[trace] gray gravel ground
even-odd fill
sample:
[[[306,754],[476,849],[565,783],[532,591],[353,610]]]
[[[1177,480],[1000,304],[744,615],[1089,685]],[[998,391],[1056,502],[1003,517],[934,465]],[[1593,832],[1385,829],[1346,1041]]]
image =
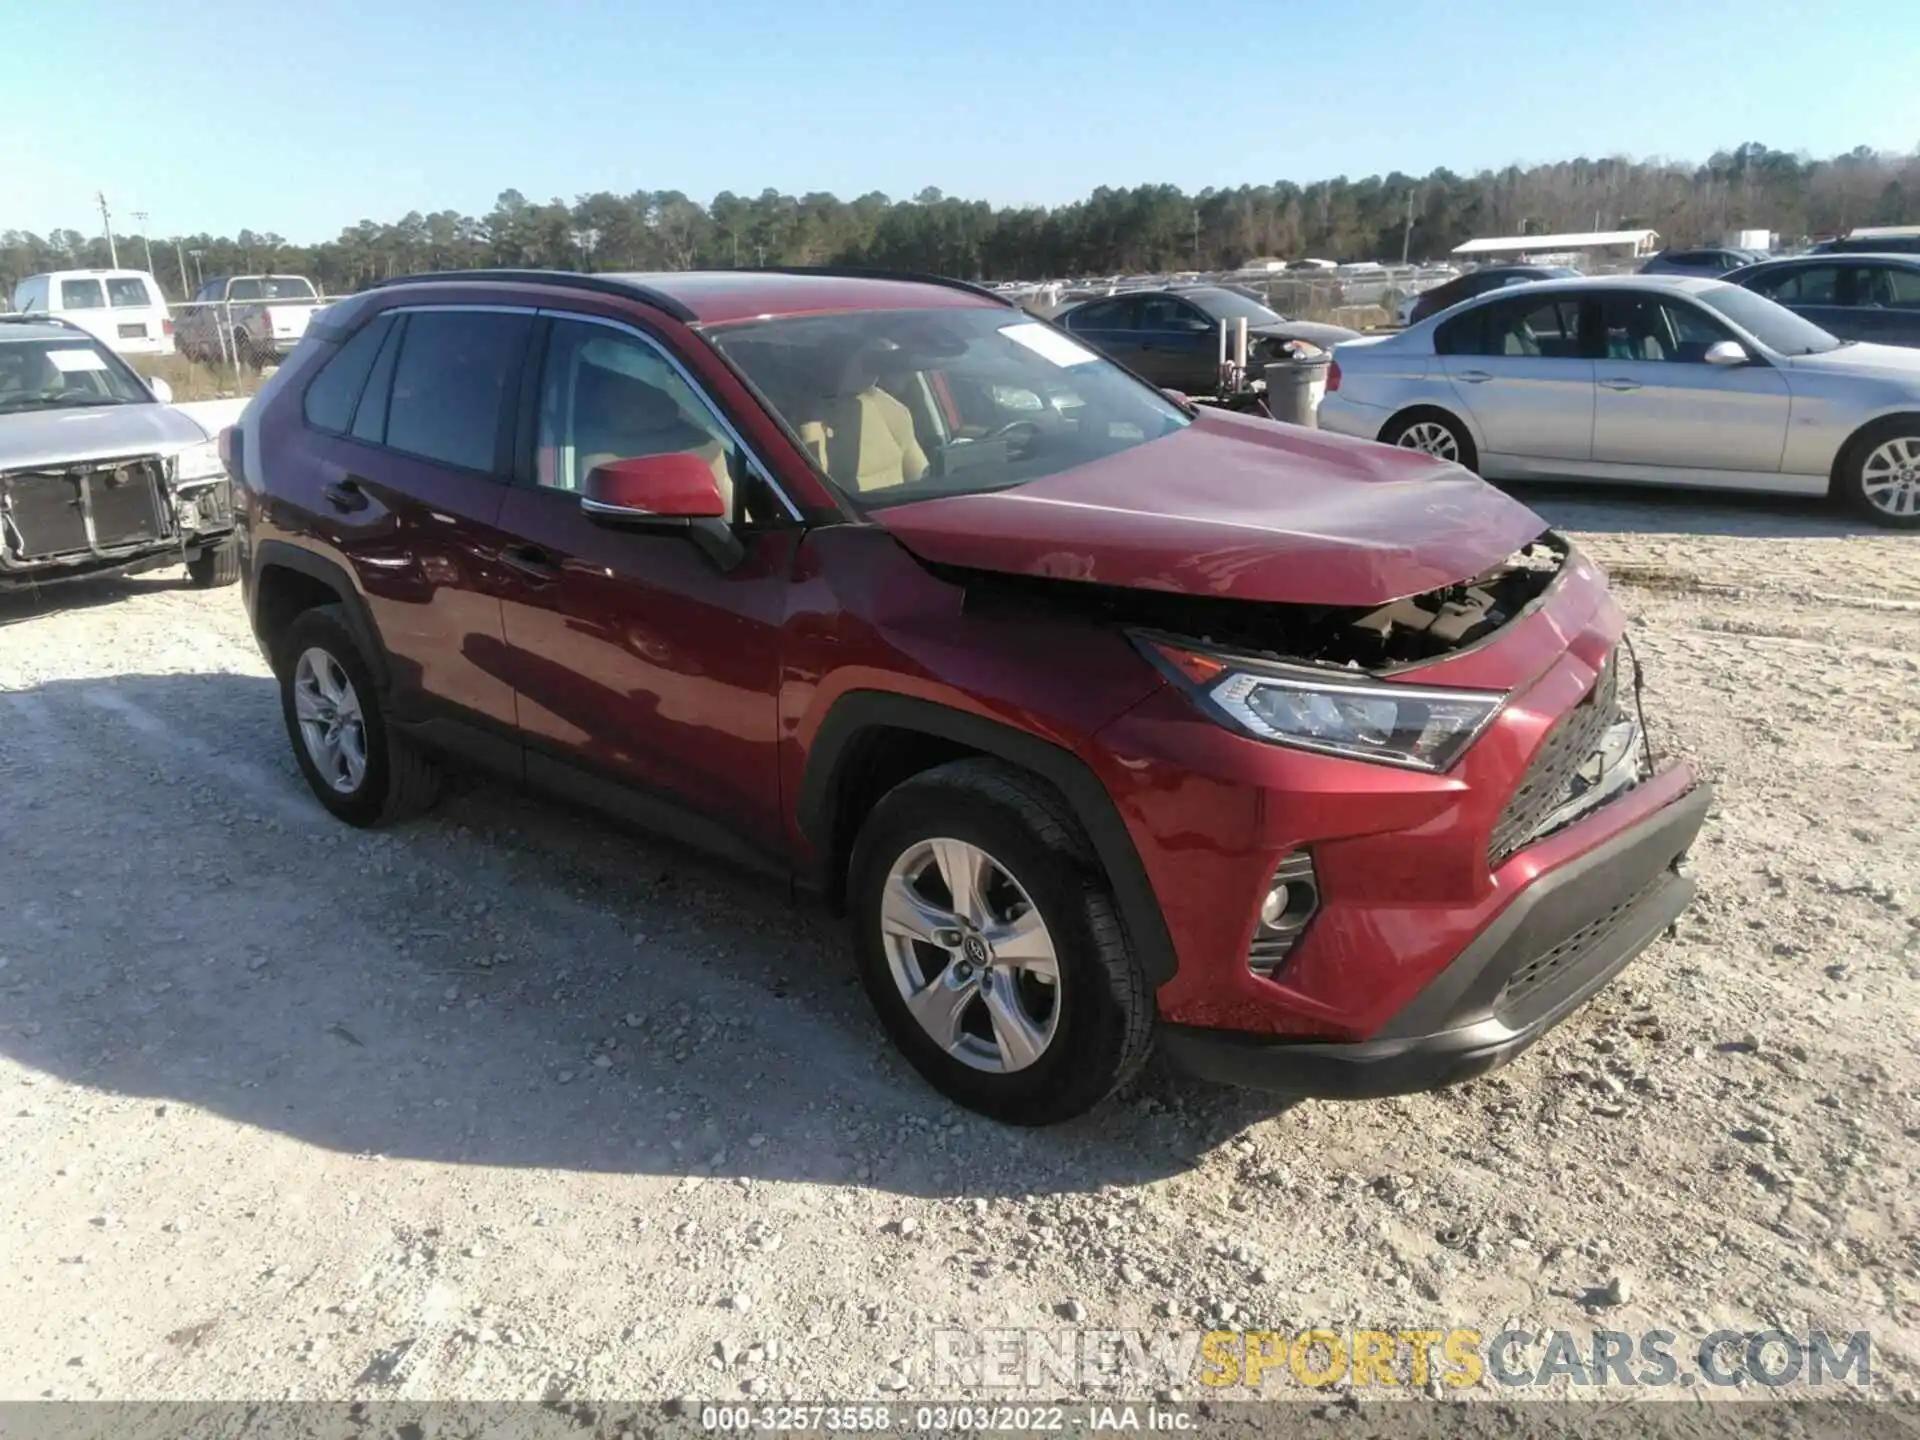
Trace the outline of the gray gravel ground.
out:
[[[1285,1106],[1158,1072],[1092,1119],[1049,1133],[1012,1132],[947,1106],[892,1057],[855,984],[839,927],[769,887],[506,789],[474,784],[421,824],[373,835],[336,825],[304,793],[235,591],[195,593],[173,573],[0,600],[0,1343],[0,1398],[878,1397],[932,1394],[931,1333],[945,1327],[1450,1327],[1872,1330],[1877,1391],[1920,1393],[1920,537],[1872,533],[1808,505],[1539,491],[1527,496],[1609,567],[1635,620],[1657,742],[1704,764],[1721,797],[1693,860],[1702,895],[1678,931],[1518,1064],[1455,1091],[1379,1104]]]

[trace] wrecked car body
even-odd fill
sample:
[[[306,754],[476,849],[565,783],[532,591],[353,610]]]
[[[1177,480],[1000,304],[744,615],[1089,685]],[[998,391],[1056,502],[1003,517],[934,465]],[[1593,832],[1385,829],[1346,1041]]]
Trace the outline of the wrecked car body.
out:
[[[166,403],[121,361],[85,336],[56,324],[0,326],[0,589],[183,564],[199,579],[234,533],[231,486],[218,457],[216,441],[198,423]]]

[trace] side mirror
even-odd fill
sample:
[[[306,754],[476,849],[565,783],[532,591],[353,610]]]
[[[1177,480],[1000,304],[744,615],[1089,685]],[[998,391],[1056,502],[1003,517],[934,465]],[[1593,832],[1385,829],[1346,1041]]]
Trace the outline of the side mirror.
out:
[[[727,522],[727,507],[710,464],[695,454],[680,452],[617,459],[595,467],[585,478],[579,505],[588,518],[610,527],[685,533],[720,569],[731,570],[744,558],[744,547]]]
[[[1725,340],[1712,344],[1706,351],[1703,358],[1706,364],[1725,367],[1740,366],[1749,363],[1751,358],[1745,347],[1736,341]]]
[[[1183,392],[1175,389],[1163,387],[1162,392],[1164,396],[1183,409],[1187,408],[1190,403],[1189,397]]]
[[[163,377],[147,377],[147,384],[157,402],[166,405],[171,405],[174,401],[173,391],[169,383]]]

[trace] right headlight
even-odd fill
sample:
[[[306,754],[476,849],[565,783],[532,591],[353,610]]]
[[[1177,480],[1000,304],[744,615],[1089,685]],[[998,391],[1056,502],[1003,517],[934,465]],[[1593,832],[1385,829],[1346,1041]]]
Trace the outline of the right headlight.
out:
[[[1380,683],[1370,677],[1279,665],[1189,648],[1142,636],[1136,638],[1146,652],[1218,720],[1259,739],[1296,748],[1437,773],[1450,769],[1490,722],[1506,698],[1502,692],[1450,690]]]

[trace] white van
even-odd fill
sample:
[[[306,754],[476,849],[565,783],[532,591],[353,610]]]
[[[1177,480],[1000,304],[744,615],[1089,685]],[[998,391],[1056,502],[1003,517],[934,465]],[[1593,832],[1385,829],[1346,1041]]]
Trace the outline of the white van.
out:
[[[163,292],[149,273],[134,270],[92,269],[51,272],[22,279],[14,288],[13,307],[18,312],[45,314],[65,319],[87,330],[113,350],[124,355],[171,354],[174,348],[173,326]]]

